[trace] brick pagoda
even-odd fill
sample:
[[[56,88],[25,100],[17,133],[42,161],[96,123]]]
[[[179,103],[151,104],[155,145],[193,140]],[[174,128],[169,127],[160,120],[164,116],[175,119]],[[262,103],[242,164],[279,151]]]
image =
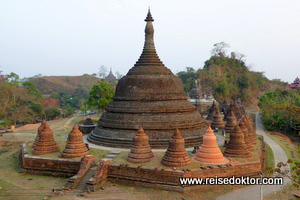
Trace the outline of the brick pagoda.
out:
[[[184,140],[180,133],[180,132],[177,128],[176,131],[169,141],[169,146],[163,158],[162,159],[161,163],[166,166],[171,167],[179,167],[187,165],[191,163],[191,160],[186,151],[184,144]]]
[[[224,129],[225,127],[224,120],[223,122],[223,117],[220,112],[218,108],[214,116],[213,123],[212,121],[211,126],[214,130],[216,128],[220,129]]]
[[[61,157],[66,158],[84,157],[84,156],[89,154],[89,151],[85,143],[83,142],[82,133],[79,131],[78,126],[74,126],[72,130],[69,134],[68,136],[67,143],[63,152],[62,153]]]
[[[229,162],[229,160],[224,157],[222,153],[217,144],[217,139],[212,130],[211,127],[208,127],[207,131],[203,138],[203,142],[199,150],[194,158],[195,160],[205,164],[223,164]]]
[[[244,135],[239,125],[236,125],[234,129],[230,134],[230,139],[228,144],[224,152],[224,156],[229,157],[247,158],[251,157],[250,152],[247,147],[244,140]]]
[[[229,115],[227,117],[227,121],[225,126],[225,130],[228,134],[229,133],[233,130],[237,123],[236,120],[236,118],[233,112],[231,111]]]
[[[213,121],[215,113],[216,113],[218,109],[214,100],[213,103],[210,109],[209,108],[209,113],[206,119],[206,120]]]
[[[130,153],[128,154],[127,161],[134,163],[140,163],[149,162],[154,156],[152,152],[151,148],[149,144],[149,138],[145,133],[142,127],[140,126],[138,133],[133,139],[133,144]]]
[[[33,154],[35,155],[39,155],[53,153],[59,151],[60,149],[58,145],[56,143],[53,136],[53,133],[47,123],[45,121],[44,127],[41,131],[39,135],[38,141],[36,143],[34,147]]]
[[[35,140],[32,145],[33,149],[35,147],[38,140],[39,140],[39,136],[44,127],[44,126],[46,122],[44,119],[41,123],[42,124],[38,127],[37,134]]]
[[[174,124],[181,130],[182,137],[185,138],[185,146],[190,147],[200,145],[203,136],[205,132],[205,123],[197,109],[189,102],[183,87],[181,79],[173,74],[162,62],[156,52],[154,41],[154,36],[153,19],[149,9],[146,19],[145,36],[144,48],[140,57],[134,66],[129,71],[126,76],[122,77],[117,84],[115,95],[109,105],[106,106],[106,110],[98,121],[98,125],[95,129],[88,137],[89,142],[105,146],[127,148],[131,148],[132,144],[132,139],[136,134],[139,124],[143,124],[143,128],[148,136],[150,144],[152,148],[167,148],[169,140],[173,134]]]
[[[239,123],[239,125],[241,129],[244,134],[244,139],[245,143],[249,150],[253,150],[252,140],[250,135],[249,132],[248,128],[245,123],[245,116]]]

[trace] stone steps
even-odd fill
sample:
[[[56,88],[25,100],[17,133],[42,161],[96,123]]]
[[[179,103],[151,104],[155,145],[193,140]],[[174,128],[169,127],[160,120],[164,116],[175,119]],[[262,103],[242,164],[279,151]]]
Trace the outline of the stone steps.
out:
[[[121,151],[112,151],[108,153],[105,157],[105,159],[112,160],[118,155],[119,155]]]
[[[96,167],[92,167],[94,168],[90,168],[88,172],[86,174],[82,179],[76,188],[76,190],[80,192],[80,193],[85,192],[86,186],[86,182],[93,176],[96,169]]]

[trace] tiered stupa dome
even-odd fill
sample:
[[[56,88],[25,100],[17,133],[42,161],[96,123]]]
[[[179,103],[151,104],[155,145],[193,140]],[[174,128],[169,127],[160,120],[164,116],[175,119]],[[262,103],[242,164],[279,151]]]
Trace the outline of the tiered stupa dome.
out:
[[[224,129],[225,127],[224,120],[223,122],[223,117],[220,112],[218,108],[214,116],[213,123],[212,121],[211,126],[214,130],[216,128],[220,129]]]
[[[206,120],[213,121],[215,113],[216,113],[218,109],[214,100],[213,103],[210,109],[209,108],[209,113],[206,119]]]
[[[161,163],[166,166],[173,167],[179,167],[187,165],[191,163],[191,161],[190,157],[189,157],[184,145],[184,140],[181,135],[179,130],[177,129],[173,136],[171,138],[169,142],[169,146],[163,158],[162,159]]]
[[[224,156],[229,157],[250,158],[249,157],[251,156],[249,150],[246,145],[244,139],[244,135],[239,125],[236,125],[236,126],[232,132],[230,134],[230,139],[228,144],[225,150],[224,155]]]
[[[154,29],[152,23],[154,21],[149,10],[146,20],[145,40],[143,52],[133,68],[130,69],[126,76],[120,79],[116,87],[116,92],[112,102],[106,108],[106,112],[102,114],[97,127],[88,137],[88,141],[95,144],[114,147],[129,148],[132,146],[132,139],[141,123],[146,133],[149,137],[149,142],[152,148],[167,148],[169,139],[172,135],[174,125],[176,125],[181,131],[187,147],[199,145],[202,139],[201,130],[204,135],[205,123],[197,109],[188,100],[183,88],[183,84],[180,78],[174,75],[160,60],[156,52],[154,44]]]
[[[59,147],[56,143],[53,136],[53,133],[47,123],[45,123],[44,126],[39,135],[38,141],[36,143],[34,147],[33,154],[36,155],[40,155],[44,154],[53,153],[59,151],[60,148]]]
[[[63,152],[61,156],[65,158],[69,158],[82,157],[89,154],[89,151],[86,145],[83,141],[82,137],[82,133],[79,131],[78,126],[74,126],[72,130],[69,134],[68,136],[67,143]]]
[[[236,120],[236,118],[233,112],[231,111],[229,115],[227,117],[227,121],[225,127],[225,131],[229,133],[230,132],[233,130],[237,123]]]
[[[257,137],[255,128],[253,127],[252,120],[248,114],[245,115],[246,118],[245,123],[248,129],[248,132],[249,136],[251,139],[252,144],[255,144],[256,143],[256,139]]]
[[[134,163],[140,163],[149,162],[154,156],[152,152],[151,148],[149,144],[149,140],[148,136],[144,133],[144,131],[142,127],[140,127],[138,133],[133,139],[133,145],[129,154],[127,158],[128,161]]]
[[[239,125],[241,129],[244,134],[244,139],[245,143],[249,150],[253,150],[252,140],[248,127],[246,125],[245,120],[245,116],[239,123]]]
[[[37,133],[35,140],[32,145],[33,149],[35,147],[38,140],[39,140],[39,136],[44,127],[44,126],[46,123],[46,122],[44,119],[41,124],[38,128]]]
[[[206,133],[203,137],[203,142],[199,150],[194,158],[196,160],[203,163],[208,164],[223,164],[229,162],[223,155],[217,144],[217,139],[212,130],[209,126]]]

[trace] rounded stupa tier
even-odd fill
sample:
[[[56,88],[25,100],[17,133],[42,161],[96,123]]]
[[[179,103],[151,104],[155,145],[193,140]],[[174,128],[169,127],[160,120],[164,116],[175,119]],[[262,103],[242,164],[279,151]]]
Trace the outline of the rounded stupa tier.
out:
[[[194,158],[197,161],[207,164],[222,164],[227,163],[230,161],[224,157],[220,149],[217,144],[217,139],[213,132],[213,131],[210,126],[207,130],[206,134],[203,137],[203,142],[199,150]]]
[[[152,148],[167,148],[169,139],[173,135],[174,125],[180,129],[185,141],[186,147],[199,146],[206,127],[205,123],[197,109],[187,99],[181,79],[173,74],[160,60],[156,52],[154,44],[154,31],[152,23],[154,21],[149,10],[146,20],[145,37],[144,49],[140,57],[134,66],[117,84],[115,95],[112,102],[105,108],[106,110],[98,121],[98,126],[89,134],[88,141],[95,144],[106,146],[126,148],[131,148],[132,144],[132,139],[135,135],[141,123],[145,132],[149,138],[149,143]]]

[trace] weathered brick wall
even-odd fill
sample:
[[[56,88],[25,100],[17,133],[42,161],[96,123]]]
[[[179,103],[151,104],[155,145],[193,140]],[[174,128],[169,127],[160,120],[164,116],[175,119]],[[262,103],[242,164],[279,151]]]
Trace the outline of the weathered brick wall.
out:
[[[20,172],[39,175],[45,175],[63,177],[69,177],[73,176],[77,173],[80,168],[80,161],[75,161],[64,159],[38,158],[40,157],[28,156],[28,155],[25,149],[25,145],[22,145],[21,147],[19,161],[20,168]]]

